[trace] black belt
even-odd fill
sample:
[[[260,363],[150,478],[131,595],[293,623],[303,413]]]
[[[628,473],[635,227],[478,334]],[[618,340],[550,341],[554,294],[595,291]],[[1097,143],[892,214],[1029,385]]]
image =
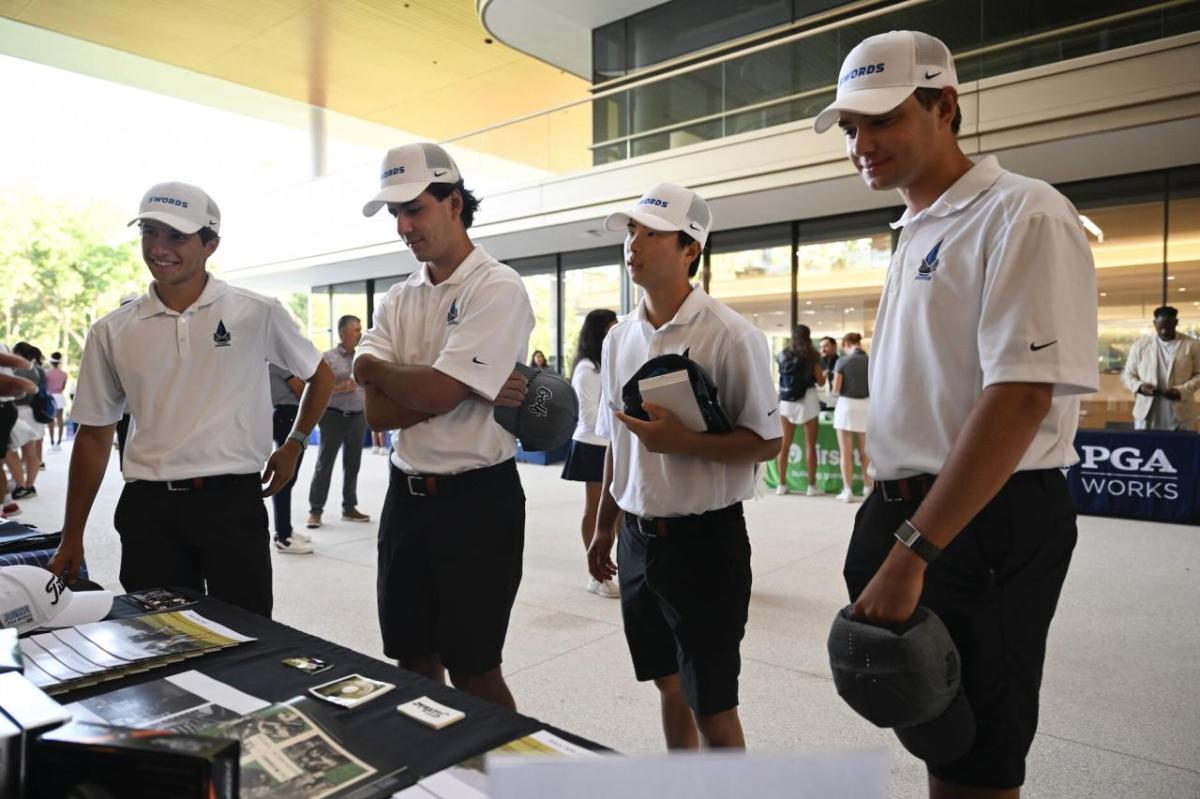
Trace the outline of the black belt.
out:
[[[257,485],[261,483],[260,475],[256,473],[250,474],[224,474],[164,481],[137,480],[138,484],[170,492],[186,492],[206,490],[212,490],[234,486],[240,483],[253,482]]]
[[[414,497],[442,497],[451,496],[472,488],[493,482],[508,472],[515,472],[515,459],[510,459],[498,464],[451,475],[421,474],[409,474],[391,464],[391,483],[403,496]]]
[[[652,517],[627,514],[634,522],[639,532],[648,537],[655,538],[664,538],[674,534],[693,532],[727,520],[742,516],[742,503],[738,502],[726,507],[699,514],[671,517]]]
[[[910,477],[894,480],[875,480],[873,491],[879,492],[885,502],[921,502],[932,488],[937,475],[925,474],[921,474]]]
[[[328,412],[336,413],[346,417],[352,417],[358,415],[362,413],[362,411],[347,411],[339,409],[326,407]]]

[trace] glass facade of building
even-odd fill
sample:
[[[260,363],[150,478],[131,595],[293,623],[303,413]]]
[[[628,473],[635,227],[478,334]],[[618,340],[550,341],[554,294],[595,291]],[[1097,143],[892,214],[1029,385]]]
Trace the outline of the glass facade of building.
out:
[[[1089,2],[1039,2],[1035,0],[927,0],[895,8],[888,2],[837,3],[826,0],[673,0],[593,30],[593,164],[602,164],[813,117],[833,99],[840,64],[853,46],[868,36],[898,29],[922,30],[941,38],[954,53],[959,80],[964,83],[1200,29],[1200,1],[1093,0]],[[680,73],[637,86],[639,81],[676,70]],[[739,55],[732,54],[761,44],[761,49]]]
[[[1076,204],[1088,234],[1097,267],[1099,315],[1097,366],[1101,391],[1084,398],[1080,421],[1085,427],[1125,426],[1131,422],[1132,397],[1119,380],[1131,342],[1152,332],[1152,310],[1168,303],[1180,311],[1180,332],[1200,335],[1200,165],[1177,169],[1065,184],[1058,188]],[[899,207],[847,215],[713,232],[698,278],[708,290],[764,332],[774,353],[785,347],[793,323],[807,324],[815,337],[831,336],[839,340],[846,332],[861,332],[868,352],[887,265],[896,239],[888,224],[900,215]],[[570,375],[580,326],[587,311],[602,307],[628,313],[638,296],[622,268],[623,254],[619,244],[598,248],[508,261],[523,277],[537,318],[529,350],[541,349],[554,367]],[[309,317],[311,338],[324,348],[335,340],[332,329],[341,313],[353,313],[365,319],[397,277],[313,288]]]

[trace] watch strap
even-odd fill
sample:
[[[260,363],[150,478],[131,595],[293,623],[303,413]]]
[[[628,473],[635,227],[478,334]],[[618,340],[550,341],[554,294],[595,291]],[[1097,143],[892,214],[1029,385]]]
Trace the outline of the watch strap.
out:
[[[904,521],[895,532],[896,539],[928,563],[932,563],[943,551],[927,539],[908,521]]]
[[[288,434],[287,439],[295,441],[301,446],[302,451],[306,450],[309,442],[308,436],[298,431],[293,431]]]

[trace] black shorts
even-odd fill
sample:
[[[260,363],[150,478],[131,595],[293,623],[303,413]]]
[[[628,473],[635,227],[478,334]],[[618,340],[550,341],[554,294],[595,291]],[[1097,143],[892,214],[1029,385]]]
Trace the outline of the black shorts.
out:
[[[619,578],[624,629],[638,681],[648,681],[679,673],[687,705],[699,715],[713,715],[737,707],[740,666],[740,643],[744,635],[751,590],[750,546],[741,503],[700,515],[666,520],[666,535],[654,529],[656,523],[625,513],[618,542]]]
[[[1011,789],[1024,783],[1025,759],[1036,732],[1041,683],[1047,636],[1077,538],[1076,512],[1060,470],[1017,472],[926,570],[920,603],[932,609],[945,623],[961,654],[963,687],[977,721],[975,746],[963,757],[948,764],[928,764],[929,773],[948,782],[984,788]],[[917,511],[919,501],[886,501],[878,487],[859,509],[843,572],[851,600],[857,598],[895,543],[894,530]]]
[[[430,496],[413,496],[408,487],[426,492],[424,479],[410,477],[393,466],[379,530],[377,596],[381,631],[387,656],[401,661],[436,654],[452,674],[475,675],[499,667],[511,610],[521,580],[524,536],[525,499],[514,459],[496,465],[436,480],[436,488]]]
[[[605,446],[594,445],[572,439],[570,449],[562,471],[562,478],[569,481],[592,482],[601,482],[603,478],[603,473],[606,450]]]
[[[120,583],[127,592],[163,587],[187,587],[270,618],[273,603],[271,550],[267,516],[259,473],[205,477],[201,487],[190,486],[186,479],[170,487],[163,483],[136,480],[125,484],[115,511],[114,523],[121,540]]]

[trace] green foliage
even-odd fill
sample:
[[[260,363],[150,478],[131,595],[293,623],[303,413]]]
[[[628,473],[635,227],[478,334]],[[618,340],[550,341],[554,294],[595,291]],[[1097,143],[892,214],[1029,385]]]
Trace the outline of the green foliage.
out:
[[[56,350],[63,352],[70,372],[76,374],[88,330],[93,322],[117,307],[122,294],[144,291],[148,278],[135,238],[127,233],[113,210],[97,205],[76,208],[25,192],[0,192],[0,340],[9,345],[25,339],[47,355]]]

